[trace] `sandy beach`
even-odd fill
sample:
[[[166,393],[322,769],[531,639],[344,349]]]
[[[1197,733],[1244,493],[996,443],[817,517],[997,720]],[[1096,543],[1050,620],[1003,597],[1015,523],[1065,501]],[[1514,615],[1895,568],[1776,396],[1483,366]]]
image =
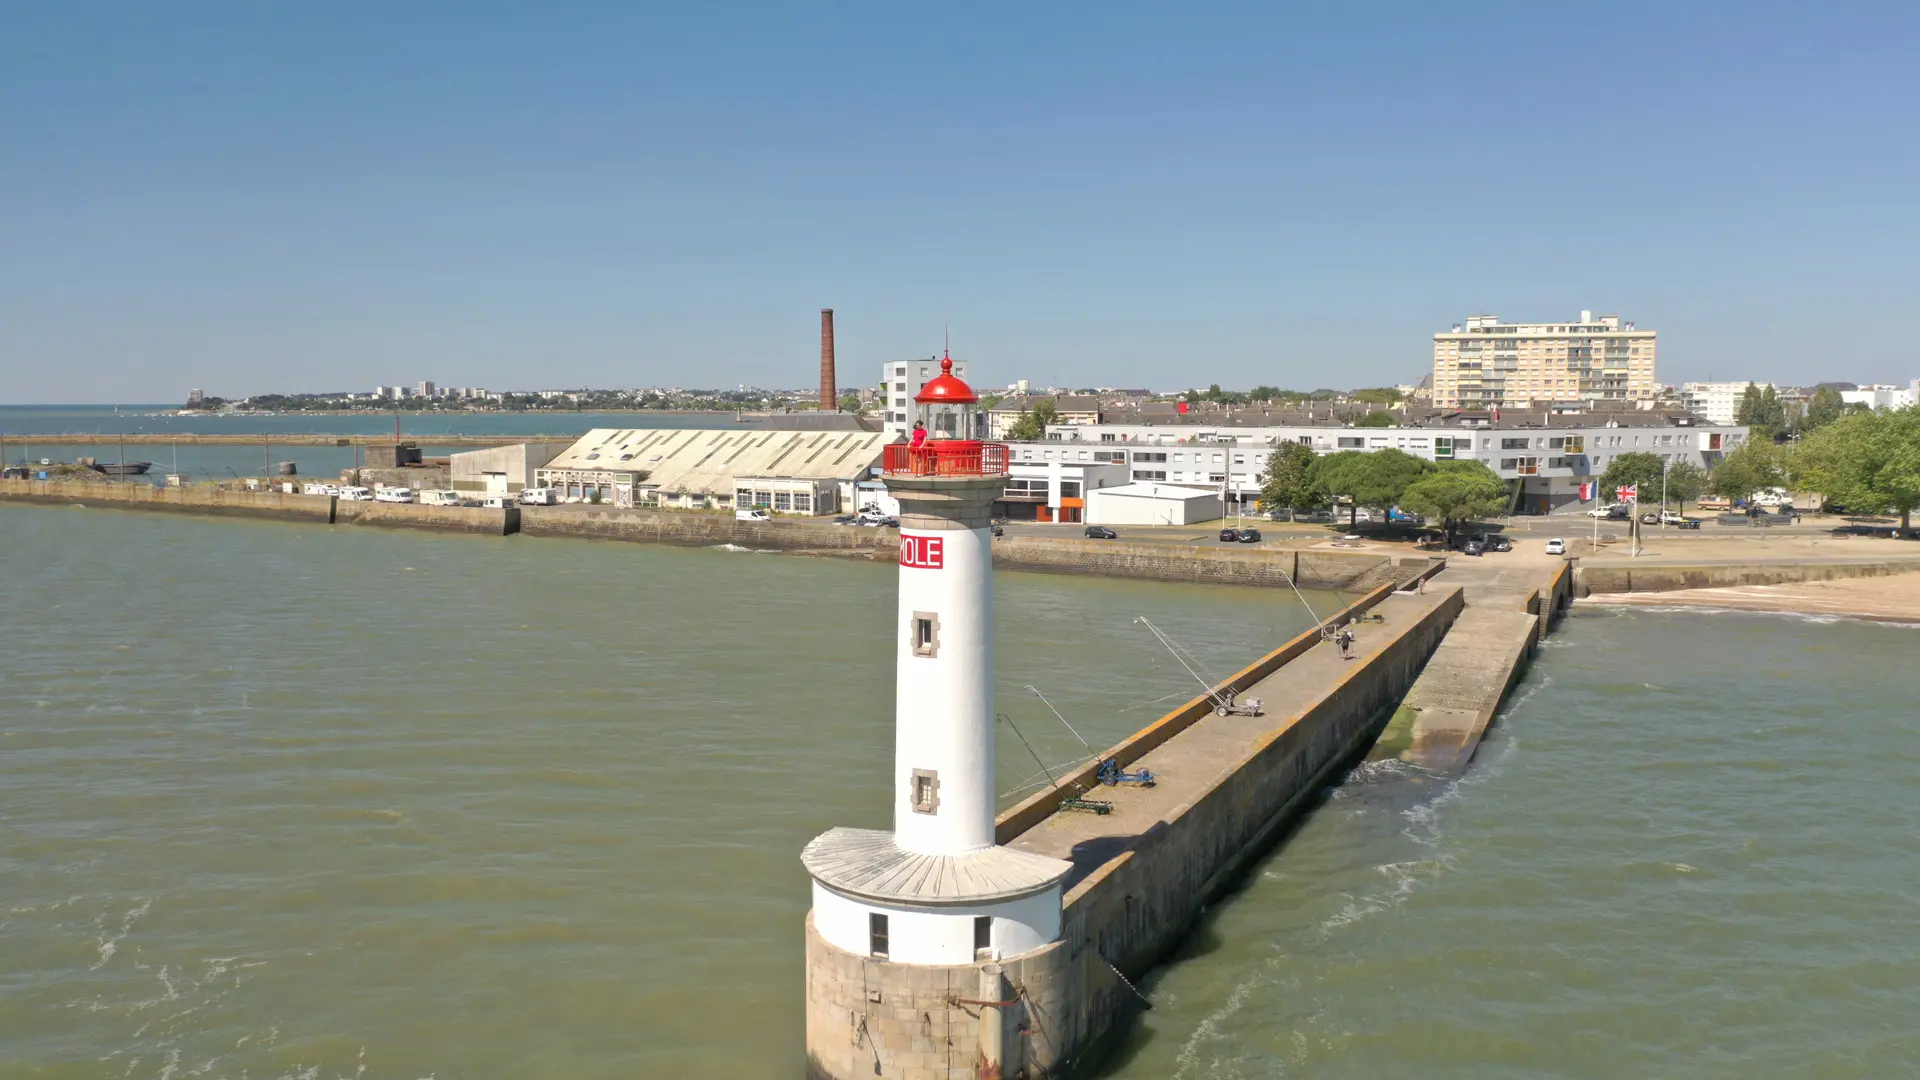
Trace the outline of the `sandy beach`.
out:
[[[1675,607],[1776,612],[1843,617],[1920,625],[1920,572],[1890,576],[1839,580],[1786,585],[1733,587],[1638,593],[1597,594],[1584,602],[1652,607]]]

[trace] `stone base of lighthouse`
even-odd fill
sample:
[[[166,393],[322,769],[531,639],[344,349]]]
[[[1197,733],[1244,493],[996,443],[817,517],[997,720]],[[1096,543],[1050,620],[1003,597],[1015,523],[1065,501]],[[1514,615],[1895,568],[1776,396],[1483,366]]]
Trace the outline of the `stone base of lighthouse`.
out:
[[[1065,943],[1056,941],[1026,954],[989,963],[926,965],[895,963],[845,951],[824,940],[809,914],[806,924],[806,1033],[809,1080],[872,1080],[875,1076],[903,1080],[1033,1080],[1060,1075],[1071,1032],[1070,1012],[1083,998],[1078,986],[1083,965],[1069,964]]]

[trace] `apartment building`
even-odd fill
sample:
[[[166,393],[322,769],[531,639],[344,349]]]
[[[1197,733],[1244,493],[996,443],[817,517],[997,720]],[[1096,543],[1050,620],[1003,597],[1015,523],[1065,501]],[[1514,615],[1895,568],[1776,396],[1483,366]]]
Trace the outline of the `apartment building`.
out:
[[[883,366],[882,386],[885,394],[883,401],[884,432],[893,437],[906,437],[910,432],[916,416],[914,400],[925,384],[941,374],[941,357],[931,357],[917,360],[889,362]],[[970,382],[967,361],[954,358],[952,374],[964,382]]]
[[[1656,395],[1655,371],[1656,331],[1640,329],[1614,315],[1595,317],[1591,311],[1582,311],[1578,320],[1554,323],[1504,324],[1494,315],[1476,315],[1435,336],[1432,406],[1438,409],[1527,409],[1574,401],[1650,405]]]
[[[1715,424],[1730,425],[1735,423],[1742,401],[1749,386],[1758,385],[1764,389],[1772,384],[1763,383],[1757,384],[1748,381],[1688,382],[1681,385],[1678,395],[1682,404],[1690,411]]]

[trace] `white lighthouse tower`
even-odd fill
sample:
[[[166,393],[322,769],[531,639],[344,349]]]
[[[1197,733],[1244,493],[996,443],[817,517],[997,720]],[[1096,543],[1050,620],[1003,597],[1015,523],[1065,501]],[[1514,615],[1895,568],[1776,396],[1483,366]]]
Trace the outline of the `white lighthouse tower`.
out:
[[[886,986],[931,987],[926,968],[942,968],[969,1000],[999,984],[999,964],[1046,947],[1061,937],[1061,885],[1070,863],[996,845],[990,510],[1006,484],[1007,446],[975,440],[978,399],[945,359],[940,374],[915,396],[925,442],[887,446],[883,465],[888,489],[902,504],[896,620],[896,700],[892,831],[835,827],[808,844],[801,857],[813,879],[809,950],[809,1056],[814,1077],[905,1075],[932,1025],[934,1010],[885,1006]],[[989,1031],[978,1035],[980,1052],[992,1058]]]

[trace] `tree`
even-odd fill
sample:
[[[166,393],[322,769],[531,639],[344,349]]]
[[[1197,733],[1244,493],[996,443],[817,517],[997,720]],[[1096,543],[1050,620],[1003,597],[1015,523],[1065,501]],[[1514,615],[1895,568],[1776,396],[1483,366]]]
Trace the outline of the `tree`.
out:
[[[1736,408],[1735,423],[1742,426],[1750,425],[1755,422],[1755,417],[1761,402],[1761,392],[1758,384],[1749,382],[1743,392],[1742,400]]]
[[[1805,419],[1805,428],[1810,431],[1834,422],[1842,416],[1845,404],[1839,390],[1829,386],[1821,386],[1815,390],[1808,403]]]
[[[1399,417],[1390,411],[1369,411],[1354,422],[1354,426],[1370,428],[1391,427],[1400,426]]]
[[[1670,465],[1666,473],[1664,489],[1666,501],[1683,506],[1696,500],[1706,491],[1708,479],[1706,471],[1690,461],[1680,460]]]
[[[1730,499],[1746,500],[1763,489],[1777,485],[1781,477],[1779,454],[1770,442],[1750,437],[1746,443],[1729,454],[1715,466],[1709,480],[1713,492]]]
[[[1793,458],[1804,480],[1836,503],[1855,511],[1899,513],[1903,536],[1911,530],[1911,513],[1920,503],[1920,407],[1907,407],[1896,411],[1849,414],[1805,437]]]
[[[860,408],[860,400],[858,394],[847,394],[838,399],[838,407],[842,412],[858,412]],[[648,394],[641,398],[641,407],[646,407],[648,399],[654,395]]]
[[[1442,522],[1447,538],[1451,544],[1457,524],[1503,513],[1508,506],[1509,492],[1507,483],[1480,461],[1452,461],[1440,463],[1437,468],[1409,484],[1397,502],[1403,509]]]
[[[1659,455],[1646,452],[1631,452],[1614,456],[1610,465],[1600,478],[1599,485],[1603,501],[1612,497],[1617,488],[1629,485],[1638,485],[1638,499],[1643,504],[1658,498],[1662,473],[1667,461]]]
[[[1390,387],[1360,388],[1351,391],[1348,396],[1352,401],[1374,404],[1393,405],[1399,403],[1401,399],[1401,395],[1398,389]]]
[[[1007,430],[1007,438],[1011,441],[1040,441],[1046,439],[1046,426],[1058,420],[1057,407],[1051,398],[1042,398],[1022,410]]]
[[[1321,500],[1310,479],[1311,472],[1316,456],[1309,446],[1296,442],[1280,444],[1270,455],[1259,478],[1261,507],[1268,510],[1284,507],[1290,511],[1314,505]]]
[[[1309,471],[1314,488],[1329,496],[1344,496],[1352,501],[1350,524],[1357,524],[1357,511],[1360,506],[1383,508],[1397,504],[1409,486],[1433,468],[1433,464],[1395,449],[1384,449],[1373,452],[1345,451],[1316,459]]]

